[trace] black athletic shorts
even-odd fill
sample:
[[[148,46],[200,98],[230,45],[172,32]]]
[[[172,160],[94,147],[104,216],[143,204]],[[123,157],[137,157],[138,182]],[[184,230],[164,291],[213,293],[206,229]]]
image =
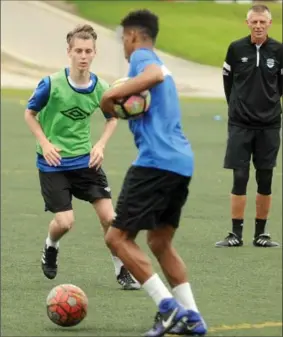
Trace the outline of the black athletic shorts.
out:
[[[41,192],[45,203],[45,210],[54,213],[72,210],[72,195],[78,199],[92,203],[98,199],[111,198],[111,194],[105,173],[102,169],[96,170],[96,168],[84,168],[75,170],[56,172],[45,172],[39,171],[39,176],[41,188]]]
[[[117,216],[112,225],[112,226],[128,232],[136,233],[141,230],[152,230],[163,225],[170,225],[176,228],[178,227],[182,208],[187,199],[189,190],[188,189],[191,178],[179,175],[175,173],[159,169],[136,166],[132,166],[128,171],[124,180],[123,186],[117,202],[116,211]]]
[[[252,158],[255,169],[271,169],[275,167],[278,153],[280,146],[280,129],[247,129],[233,125],[228,125],[228,136],[226,153],[224,161],[224,168],[230,169],[249,168],[251,157]]]

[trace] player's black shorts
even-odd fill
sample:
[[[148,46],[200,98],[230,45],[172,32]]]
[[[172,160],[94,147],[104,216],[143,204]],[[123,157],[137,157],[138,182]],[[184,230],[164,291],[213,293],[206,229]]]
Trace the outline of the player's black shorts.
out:
[[[228,136],[226,153],[224,163],[224,168],[230,169],[249,168],[251,157],[252,158],[255,169],[271,169],[275,167],[278,153],[280,146],[280,129],[247,129],[233,125],[228,125]]]
[[[191,178],[182,176],[165,170],[136,166],[132,166],[127,172],[117,204],[116,209],[117,216],[112,225],[112,226],[128,232],[135,233],[141,230],[152,230],[163,225],[170,225],[176,228],[178,227],[182,208],[187,199],[189,190],[188,189]]]
[[[45,203],[45,210],[54,213],[72,210],[72,195],[78,199],[92,203],[98,199],[111,198],[111,194],[105,173],[102,169],[96,170],[96,168],[84,168],[74,170],[58,172],[45,172],[39,171],[39,176],[41,188],[41,192]]]

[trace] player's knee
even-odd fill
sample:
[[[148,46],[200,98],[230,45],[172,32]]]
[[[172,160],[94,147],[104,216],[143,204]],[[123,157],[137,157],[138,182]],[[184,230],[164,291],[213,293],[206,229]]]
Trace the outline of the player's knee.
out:
[[[160,240],[160,238],[148,236],[147,241],[147,243],[149,247],[152,252],[157,258],[163,254],[167,249],[171,247],[171,242],[169,241],[164,240]]]
[[[111,230],[111,227],[110,230],[107,231],[105,235],[105,242],[108,248],[114,253],[116,253],[123,239],[123,237],[119,235],[118,234],[115,230]]]
[[[57,224],[61,229],[62,231],[67,232],[73,227],[75,219],[73,213],[67,212],[65,212],[60,214],[56,214],[55,219],[55,220]]]
[[[266,170],[262,170],[258,169],[257,171],[256,169],[256,178],[258,189],[257,187],[257,192],[262,195],[270,195],[272,192],[271,188],[272,184],[273,171],[272,169]]]
[[[106,233],[109,228],[113,222],[114,218],[111,214],[111,216],[105,215],[107,216],[100,217],[100,223],[105,233]]]
[[[105,240],[106,246],[111,250],[113,250],[115,245],[115,236],[112,236],[114,235],[110,232],[112,231],[107,231],[104,238]]]
[[[110,227],[104,237],[107,246],[111,251],[111,252],[119,256],[118,252],[122,249],[122,251],[125,247],[125,244],[127,244],[127,241],[134,241],[133,237],[131,236],[129,232],[113,227]]]
[[[237,195],[246,195],[248,180],[249,182],[249,168],[244,168],[246,169],[234,169],[233,172],[233,183],[232,194]]]

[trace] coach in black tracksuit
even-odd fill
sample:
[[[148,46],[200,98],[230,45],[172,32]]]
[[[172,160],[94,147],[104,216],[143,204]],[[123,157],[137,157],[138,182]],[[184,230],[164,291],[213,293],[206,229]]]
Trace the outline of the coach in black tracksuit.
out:
[[[255,5],[248,11],[247,23],[251,31],[251,35],[231,43],[229,47],[223,69],[224,88],[229,109],[227,148],[225,158],[224,167],[233,170],[233,185],[231,199],[232,232],[222,241],[216,243],[216,247],[230,247],[243,245],[242,234],[246,201],[246,191],[249,178],[249,169],[251,156],[256,172],[257,186],[255,232],[253,244],[259,247],[278,247],[278,243],[272,241],[269,234],[265,233],[265,228],[270,207],[272,178],[280,145],[280,134],[282,109],[280,100],[282,95],[283,85],[283,44],[267,36],[267,32],[271,22],[271,14],[267,6],[261,5]]]

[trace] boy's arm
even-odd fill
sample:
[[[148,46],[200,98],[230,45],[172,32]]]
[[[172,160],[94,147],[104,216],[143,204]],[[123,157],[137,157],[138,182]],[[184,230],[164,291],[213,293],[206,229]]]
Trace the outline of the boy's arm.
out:
[[[41,147],[45,145],[44,144],[48,142],[48,141],[41,127],[36,118],[37,111],[36,113],[35,111],[28,109],[25,110],[25,116],[24,114],[25,121],[28,126],[30,130],[33,134],[39,143]]]
[[[103,149],[104,149],[115,130],[117,126],[117,118],[113,117],[113,116],[102,111],[106,120],[105,126],[101,136],[97,143],[99,145],[103,147]],[[110,86],[107,82],[103,81],[101,81],[101,85],[102,87],[100,92],[99,93],[99,99],[100,103],[105,92],[109,90]]]
[[[101,136],[95,146],[100,146],[104,149],[106,146],[109,140],[113,134],[117,126],[117,118],[112,117],[107,119],[105,124],[104,129]]]
[[[104,158],[104,150],[109,140],[113,134],[117,126],[117,118],[114,117],[102,111],[106,120],[105,126],[103,131],[99,139],[95,145],[93,147],[90,156],[89,167],[95,167],[98,169],[102,164],[102,162]],[[102,97],[105,92],[109,89],[109,85],[105,82],[103,82],[101,91],[99,93],[99,101],[101,102]]]
[[[48,142],[48,141],[39,123],[36,118],[37,113],[41,111],[47,103],[49,98],[49,87],[48,80],[45,78],[40,81],[37,87],[32,95],[28,101],[24,116],[26,122],[29,128],[36,138],[41,146]]]
[[[48,101],[50,92],[50,85],[49,78],[45,78],[40,81],[32,96],[30,98],[28,102],[27,107],[24,114],[25,121],[31,131],[32,132],[42,148],[44,157],[50,166],[56,166],[60,164],[60,160],[61,158],[59,154],[60,149],[58,149],[51,144],[48,140],[43,131],[42,128],[36,118],[37,113],[41,111],[44,108]]]

